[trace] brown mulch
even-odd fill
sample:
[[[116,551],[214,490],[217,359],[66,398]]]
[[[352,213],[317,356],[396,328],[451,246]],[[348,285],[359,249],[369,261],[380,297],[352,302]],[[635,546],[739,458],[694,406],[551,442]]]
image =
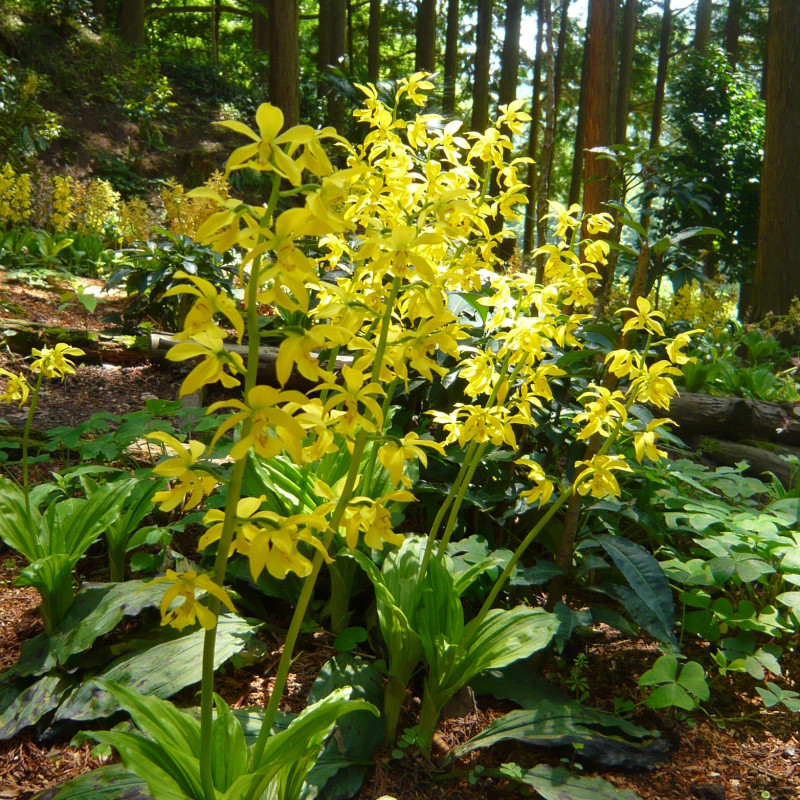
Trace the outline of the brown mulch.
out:
[[[800,800],[798,716],[785,711],[763,709],[749,681],[739,676],[716,678],[707,712],[676,718],[637,708],[633,721],[650,728],[658,728],[678,743],[669,761],[652,772],[594,772],[587,766],[584,774],[599,774],[619,787],[630,788],[644,800],[761,800]],[[447,778],[454,769],[462,776],[477,763],[492,769],[509,760],[529,768],[540,762],[559,763],[552,753],[514,745],[472,755],[466,762],[444,767],[441,760],[448,750],[471,737],[508,708],[488,697],[478,697],[477,708],[461,718],[445,720],[440,726],[431,760],[410,749],[398,760],[387,747],[380,751],[356,800],[373,800],[387,793],[401,800],[479,800],[520,796],[515,787],[502,780],[484,778],[472,785],[463,777]],[[150,364],[142,353],[134,363],[81,364],[65,382],[50,382],[44,387],[34,425],[42,430],[59,425],[73,425],[101,410],[119,414],[143,408],[148,398],[174,399],[182,376],[161,364]],[[98,766],[88,745],[76,750],[64,743],[41,745],[28,730],[9,741],[0,742],[0,800],[29,800],[35,793]],[[614,697],[641,700],[636,681],[659,655],[651,644],[611,634],[599,636],[584,646],[591,701],[604,710],[613,710]],[[15,662],[22,642],[42,631],[37,612],[38,594],[32,589],[10,585],[25,560],[8,552],[0,554],[0,672]],[[221,673],[217,689],[233,707],[264,703],[272,687],[272,676],[281,652],[281,638],[267,634],[261,663],[237,669],[229,664]],[[81,309],[57,312],[58,298],[50,292],[9,283],[0,272],[0,316],[23,316],[50,325],[77,328],[87,325]],[[322,665],[333,654],[329,634],[306,635],[292,668],[285,708],[296,711],[302,708],[309,688]],[[0,366],[14,371],[25,368],[23,358],[5,349],[0,355]],[[790,688],[800,667],[800,658],[790,653],[784,685]],[[561,683],[573,663],[574,655],[554,667],[549,678]],[[10,422],[21,425],[25,415],[6,405],[0,412]],[[177,699],[194,704],[196,687],[188,687]],[[401,727],[414,724],[415,698]],[[107,328],[96,315],[90,322],[94,330]],[[109,298],[108,308],[120,303],[119,298]]]

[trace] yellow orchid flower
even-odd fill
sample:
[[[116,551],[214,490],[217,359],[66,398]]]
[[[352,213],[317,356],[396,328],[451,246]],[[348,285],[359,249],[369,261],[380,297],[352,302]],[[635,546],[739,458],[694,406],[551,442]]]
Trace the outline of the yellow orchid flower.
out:
[[[269,459],[284,451],[288,452],[296,463],[303,463],[303,441],[305,437],[305,429],[295,416],[297,412],[314,404],[303,394],[296,391],[285,391],[265,385],[256,385],[247,394],[246,403],[237,400],[221,401],[211,405],[207,412],[212,413],[225,406],[240,409],[221,424],[212,441],[212,446],[227,431],[246,420],[251,422],[250,433],[238,441],[231,450],[230,456],[237,461],[245,458],[251,446],[259,456]]]
[[[167,433],[158,431],[146,435],[146,439],[164,444],[174,451],[175,456],[157,464],[153,469],[156,474],[177,481],[171,489],[155,493],[152,502],[159,504],[162,511],[172,511],[189,495],[189,499],[185,506],[187,510],[196,507],[205,496],[211,493],[216,485],[217,479],[202,469],[195,469],[194,466],[206,451],[206,445],[196,440],[189,440],[185,445]]]
[[[644,366],[636,379],[632,382],[630,391],[635,393],[638,402],[649,402],[668,410],[671,398],[679,393],[670,375],[680,375],[682,371],[665,360],[661,360],[649,366]]]
[[[532,504],[538,500],[540,508],[548,502],[554,491],[554,483],[548,479],[541,465],[533,459],[525,457],[526,458],[516,459],[516,463],[528,469],[528,479],[535,484],[532,488],[524,490],[520,494],[526,501]]]
[[[388,501],[411,502],[416,499],[410,492],[403,490],[394,490],[377,500],[363,496],[352,497],[348,504],[344,515],[343,526],[347,545],[352,553],[358,544],[359,535],[363,532],[365,545],[371,549],[382,550],[384,543],[400,546],[405,539],[404,535],[392,531],[391,516],[385,505]]]
[[[577,435],[577,439],[589,439],[597,433],[604,437],[608,437],[620,419],[624,422],[627,417],[623,394],[619,391],[612,392],[601,386],[594,386],[579,396],[578,400],[583,402],[586,398],[595,397],[595,401],[585,404],[585,411],[576,414],[573,421],[577,424],[586,423]]]
[[[173,337],[178,340],[193,338],[198,334],[206,334],[213,337],[224,338],[224,332],[213,322],[215,314],[221,314],[226,317],[237,333],[237,340],[241,342],[244,332],[244,321],[235,301],[227,294],[219,291],[208,280],[178,270],[174,278],[185,278],[192,282],[194,286],[184,284],[172,287],[164,293],[164,297],[185,294],[193,295],[199,298],[194,304],[185,319],[183,329]]]
[[[631,318],[623,325],[622,332],[625,333],[635,329],[643,330],[660,336],[664,335],[663,327],[657,319],[665,319],[664,314],[656,310],[652,310],[652,305],[647,298],[641,296],[636,299],[637,308],[626,307],[619,309],[616,313],[630,312]]]
[[[575,485],[575,489],[579,494],[584,496],[590,493],[595,497],[602,498],[606,497],[619,498],[621,491],[613,471],[632,471],[623,458],[617,455],[595,455],[592,459],[585,461],[580,461],[576,463],[586,467],[578,476]]]
[[[0,397],[0,403],[7,403],[18,402],[19,409],[27,402],[30,391],[30,386],[26,378],[22,374],[16,375],[4,369],[0,369],[0,375],[7,378],[6,390]]]
[[[414,432],[410,432],[405,436],[396,440],[390,440],[381,445],[378,451],[378,461],[388,470],[392,483],[396,486],[401,483],[409,487],[413,484],[411,480],[403,474],[405,462],[417,459],[425,466],[427,466],[427,455],[423,448],[429,446],[444,456],[445,452],[441,444],[435,441],[422,439]]]
[[[196,599],[196,590],[202,590],[215,597],[231,611],[236,610],[227,592],[207,575],[199,574],[193,569],[179,574],[168,568],[166,575],[150,581],[147,586],[164,582],[172,584],[164,594],[160,607],[163,625],[169,625],[179,630],[198,621],[207,630],[213,629],[217,623],[217,615]],[[176,608],[171,608],[173,601],[180,598],[182,602]]]
[[[59,378],[64,379],[67,374],[74,374],[74,363],[65,356],[81,356],[86,355],[82,349],[70,346],[64,343],[57,343],[53,348],[45,347],[40,350],[35,348],[31,350],[32,354],[38,357],[31,364],[31,370],[36,373],[40,373],[48,378]]]
[[[670,361],[674,364],[679,365],[689,362],[693,362],[697,359],[685,355],[682,351],[690,342],[691,335],[702,333],[703,329],[694,329],[686,332],[679,333],[665,348]]]
[[[203,360],[192,369],[183,382],[179,393],[180,397],[191,394],[206,385],[219,382],[226,388],[231,388],[240,384],[240,380],[228,372],[245,373],[245,366],[240,354],[225,349],[223,340],[206,332],[195,334],[193,342],[184,342],[174,346],[168,352],[166,358],[171,361],[179,361],[202,356]]]
[[[637,460],[640,464],[645,456],[652,461],[656,461],[667,456],[666,452],[657,448],[655,443],[657,438],[657,428],[665,424],[674,424],[672,420],[667,418],[654,419],[647,425],[646,430],[634,436],[634,447]]]
[[[229,158],[226,165],[226,175],[234,170],[246,168],[262,171],[274,171],[291,182],[295,187],[302,183],[302,168],[290,157],[297,146],[309,143],[316,135],[314,129],[306,125],[299,125],[280,133],[284,126],[284,114],[280,109],[268,103],[262,103],[256,111],[256,123],[258,127],[258,133],[248,126],[240,122],[232,120],[224,121],[217,124],[244,135],[253,140],[253,144],[245,145],[236,149]],[[289,144],[289,153],[285,152],[282,148],[284,144]]]

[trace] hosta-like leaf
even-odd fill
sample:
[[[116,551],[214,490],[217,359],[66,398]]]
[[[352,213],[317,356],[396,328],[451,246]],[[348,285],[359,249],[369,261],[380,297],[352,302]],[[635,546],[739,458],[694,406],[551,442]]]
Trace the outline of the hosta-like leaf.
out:
[[[533,788],[543,800],[639,800],[639,795],[629,789],[621,789],[600,777],[592,777],[573,773],[563,767],[553,767],[549,765],[541,764],[525,772],[519,777],[520,782]]]
[[[170,641],[161,643],[119,658],[97,678],[116,681],[132,688],[141,694],[167,698],[184,687],[200,681],[204,630],[199,629]],[[92,720],[112,714],[118,707],[113,697],[94,683],[87,683],[72,693],[58,709],[54,719]],[[222,614],[219,620],[215,653],[215,669],[244,647],[255,629],[241,618],[231,614]]]
[[[215,787],[221,792],[226,791],[236,779],[247,772],[248,754],[243,728],[223,699],[215,694],[216,717],[212,725],[212,744],[211,748],[212,772]]]
[[[72,779],[57,787],[46,790],[35,795],[33,800],[153,800],[144,780],[129,772],[120,763],[101,767]]]
[[[315,759],[338,717],[348,713],[363,710],[378,715],[378,710],[371,704],[363,700],[350,700],[350,688],[336,690],[322,700],[305,708],[291,723],[287,729],[273,734],[269,738],[256,771],[238,778],[223,796],[225,800],[248,800],[261,796],[274,779],[278,784],[277,795],[283,800],[296,800],[303,782]]]
[[[657,561],[648,551],[631,541],[622,537],[603,534],[595,537],[607,553],[629,584],[631,592],[617,590],[616,597],[625,604],[628,611],[636,622],[661,641],[670,645],[677,650],[679,646],[674,633],[675,622],[672,592],[667,578]]]
[[[18,585],[25,585],[35,587],[41,596],[41,613],[47,634],[54,632],[59,622],[72,603],[73,599],[72,569],[73,563],[67,554],[53,554],[33,562],[21,571],[15,582]]]
[[[372,758],[379,748],[383,737],[383,722],[372,714],[361,711],[344,716],[338,721],[336,735],[329,740],[308,774],[302,796],[306,800],[323,797],[327,800],[339,800],[352,796],[360,787]],[[322,668],[309,693],[309,702],[313,703],[337,689],[351,687],[353,693],[350,697],[362,698],[376,705],[381,703],[383,695],[383,679],[378,670],[370,663],[350,654],[341,654],[328,661]]]
[[[650,768],[667,758],[671,746],[656,732],[650,732],[614,715],[589,709],[569,700],[557,701],[543,699],[532,709],[513,711],[494,721],[478,735],[453,750],[452,758],[459,759],[473,750],[493,746],[501,741],[513,740],[539,747],[561,747],[580,743],[579,758],[602,765],[629,768]]]
[[[15,736],[18,732],[26,727],[34,725],[46,714],[55,709],[66,692],[72,687],[74,682],[69,676],[51,675],[46,675],[31,685],[19,694],[6,707],[0,715],[0,740],[4,740]]]

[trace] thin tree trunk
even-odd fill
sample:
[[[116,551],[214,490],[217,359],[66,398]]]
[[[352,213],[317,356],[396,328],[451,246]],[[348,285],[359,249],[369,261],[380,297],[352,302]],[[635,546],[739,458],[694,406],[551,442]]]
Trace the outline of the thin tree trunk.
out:
[[[252,40],[254,49],[261,53],[266,53],[269,49],[269,8],[270,0],[253,0],[253,9]]]
[[[669,45],[671,33],[671,0],[663,0],[663,6],[659,53],[656,82],[652,112],[649,145],[651,150],[659,146],[663,113],[663,108],[669,56]],[[652,181],[645,175],[645,195],[643,199],[640,221],[646,233],[649,227],[651,200],[647,192],[653,188]]]
[[[732,69],[736,69],[738,58],[741,16],[742,8],[742,0],[729,0],[729,4],[724,33],[724,45],[728,62]]]
[[[575,137],[571,178],[568,200],[570,206],[580,202],[581,189],[584,166],[584,149],[589,68],[588,45],[588,28],[584,44],[582,63],[578,113]]]
[[[417,0],[416,35],[415,70],[431,72],[435,70],[436,54],[436,0]]]
[[[447,20],[444,61],[443,110],[445,115],[452,116],[455,112],[455,107],[458,61],[459,27],[460,20],[459,11],[459,0],[448,0],[447,11]]]
[[[214,2],[213,9],[211,15],[211,53],[212,63],[215,68],[218,66],[219,58],[219,37],[221,13],[219,2]]]
[[[560,101],[562,85],[562,78],[564,58],[566,50],[567,36],[569,25],[569,14],[570,0],[562,0],[559,32],[555,64],[554,81],[554,104],[557,124],[557,116],[560,105]]]
[[[638,0],[626,0],[624,10],[623,30],[615,116],[615,144],[626,144],[633,65],[636,36]]]
[[[286,128],[299,124],[300,120],[299,59],[299,17],[298,0],[271,0],[270,15],[270,54],[269,95],[271,103],[283,110]]]
[[[339,66],[342,58],[347,50],[346,36],[347,32],[347,0],[330,0],[329,35],[329,51],[330,65]],[[340,93],[333,89],[328,92],[328,120],[341,133],[344,129],[344,101]]]
[[[379,80],[380,66],[381,14],[381,0],[370,0],[369,12],[368,35],[368,78],[370,82],[375,83]]]
[[[319,0],[319,5],[317,43],[317,68],[320,73],[324,72],[331,63],[331,24],[332,4],[333,0]]]
[[[537,28],[535,44],[534,69],[532,88],[531,113],[531,124],[529,134],[527,155],[534,160],[528,166],[527,182],[528,186],[526,193],[528,202],[526,208],[523,241],[523,252],[528,255],[534,251],[534,232],[536,228],[536,209],[537,167],[539,128],[539,119],[541,115],[541,81],[544,29],[544,0],[538,0],[537,7]]]
[[[520,59],[520,42],[522,7],[522,0],[507,0],[505,22],[505,32],[501,60],[501,72],[499,88],[499,105],[510,103],[516,99]]]
[[[711,32],[712,0],[697,0],[695,27],[693,46],[696,52],[703,57],[706,53],[710,39]]]
[[[488,126],[489,92],[489,77],[491,50],[492,16],[493,0],[477,0],[477,21],[473,97],[473,103],[471,119],[471,129],[483,133]]]
[[[538,243],[540,247],[546,243],[547,222],[544,217],[547,212],[547,203],[550,193],[550,179],[553,161],[555,124],[555,65],[551,0],[544,0],[544,16],[546,28],[546,81],[545,126],[541,157],[541,164],[538,184],[537,203],[537,223]],[[536,283],[541,284],[544,278],[544,270],[545,260],[544,256],[539,256],[536,265]]]
[[[127,44],[135,46],[144,46],[145,42],[145,5],[144,0],[121,0],[120,4],[119,23],[119,28],[121,37]]]

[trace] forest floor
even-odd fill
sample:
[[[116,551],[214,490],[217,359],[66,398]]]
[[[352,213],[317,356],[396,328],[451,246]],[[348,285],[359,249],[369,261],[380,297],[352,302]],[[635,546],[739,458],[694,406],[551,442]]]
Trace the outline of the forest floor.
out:
[[[730,676],[713,681],[712,698],[703,711],[677,718],[637,707],[632,720],[645,727],[658,728],[676,745],[668,761],[651,772],[609,772],[584,766],[584,774],[599,774],[617,786],[631,789],[644,800],[798,800],[800,796],[800,736],[796,714],[764,709],[749,682]],[[520,795],[503,781],[470,783],[465,777],[448,779],[448,770],[463,772],[478,763],[492,768],[511,760],[525,767],[541,762],[558,763],[559,754],[516,745],[498,747],[474,760],[443,768],[440,761],[449,749],[472,736],[509,707],[489,696],[478,696],[476,707],[443,723],[436,738],[433,761],[409,750],[397,761],[387,747],[375,757],[375,765],[357,800],[373,800],[386,793],[401,800],[505,798]],[[101,364],[82,364],[64,383],[52,382],[44,388],[34,424],[41,431],[58,425],[74,425],[101,410],[117,414],[142,408],[147,398],[174,399],[182,376],[165,364],[151,363],[143,352],[114,356],[112,347]],[[73,750],[66,741],[40,743],[29,729],[0,745],[0,800],[30,800],[37,792],[99,765],[86,746]],[[605,629],[584,644],[587,665],[584,673],[589,685],[588,705],[612,712],[614,698],[641,701],[636,679],[653,663],[657,652],[649,640],[623,637]],[[41,631],[36,590],[12,585],[23,561],[7,552],[0,555],[0,672],[15,662],[22,642]],[[89,319],[78,309],[59,311],[58,292],[10,282],[7,274],[0,273],[0,318],[19,318],[61,327],[103,329],[100,312]],[[271,654],[260,666],[221,670],[218,689],[232,705],[263,703],[270,686],[269,675],[280,653],[281,642],[273,636],[264,644]],[[306,642],[293,667],[288,704],[299,709],[319,668],[333,652],[323,633],[318,639]],[[6,348],[0,354],[0,367],[17,371],[24,362]],[[787,677],[795,680],[800,672],[800,655],[789,652]],[[9,422],[19,426],[23,415],[13,406],[5,406],[0,413]],[[557,684],[568,667],[554,667],[548,677]],[[191,703],[194,691],[187,688],[180,696]],[[83,577],[102,581],[88,566]],[[107,299],[106,311],[121,300]],[[99,289],[100,282],[88,282]]]

